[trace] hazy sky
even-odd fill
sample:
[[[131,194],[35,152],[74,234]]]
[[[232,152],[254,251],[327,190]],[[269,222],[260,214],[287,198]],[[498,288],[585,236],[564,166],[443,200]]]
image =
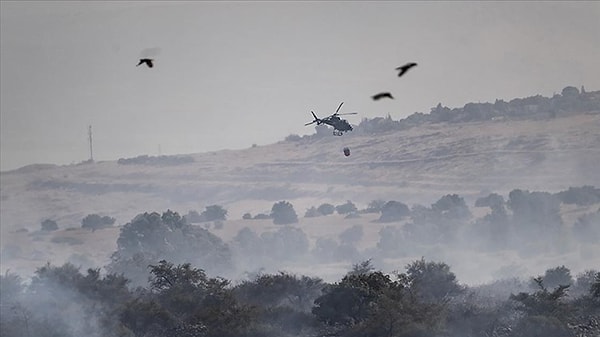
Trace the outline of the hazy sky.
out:
[[[140,155],[178,154],[242,148],[276,142],[293,133],[303,135],[315,131],[303,124],[311,120],[310,109],[323,116],[330,114],[344,100],[344,111],[360,113],[347,119],[355,125],[362,119],[389,115],[398,120],[418,111],[426,113],[439,102],[454,109],[470,102],[483,102],[542,94],[547,97],[569,85],[600,91],[600,2],[390,2],[197,2],[73,2],[1,2],[1,67],[1,170],[7,170],[34,163],[70,164],[89,159],[88,124],[93,126],[95,160],[113,160]],[[398,79],[395,67],[413,61],[420,65]],[[155,68],[135,67],[139,58],[147,54],[155,58]],[[370,96],[381,91],[390,91],[397,99],[373,102]]]

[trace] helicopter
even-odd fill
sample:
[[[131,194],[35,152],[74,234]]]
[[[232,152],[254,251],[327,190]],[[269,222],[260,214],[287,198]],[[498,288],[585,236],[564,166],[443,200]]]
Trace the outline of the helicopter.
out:
[[[341,102],[334,114],[324,118],[318,118],[315,113],[311,109],[311,112],[314,118],[313,122],[306,123],[305,126],[311,125],[312,124],[317,123],[317,125],[325,124],[329,125],[333,127],[333,135],[338,136],[342,136],[345,132],[354,130],[348,121],[339,117],[341,115],[349,115],[358,114],[354,112],[352,113],[339,113],[339,111],[344,102]]]

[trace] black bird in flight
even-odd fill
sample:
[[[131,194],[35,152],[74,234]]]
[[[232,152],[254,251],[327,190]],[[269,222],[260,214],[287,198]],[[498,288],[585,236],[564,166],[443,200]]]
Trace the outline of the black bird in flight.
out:
[[[372,97],[373,100],[378,100],[383,98],[387,98],[394,99],[394,98],[391,93],[387,92],[381,92],[383,93],[379,93],[373,96]]]
[[[140,66],[140,65],[145,63],[149,68],[152,68],[153,66],[153,59],[143,58],[144,59],[140,59],[138,64],[135,66]]]
[[[417,63],[411,62],[412,63],[408,63],[400,67],[398,67],[395,69],[399,71],[398,77],[400,77],[405,74],[408,70],[415,66],[417,66]]]

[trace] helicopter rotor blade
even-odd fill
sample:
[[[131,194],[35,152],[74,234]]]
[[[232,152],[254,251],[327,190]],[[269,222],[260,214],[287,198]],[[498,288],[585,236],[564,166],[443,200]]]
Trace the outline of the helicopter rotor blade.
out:
[[[353,112],[349,113],[339,113],[336,115],[355,115],[359,113],[356,112]]]
[[[314,119],[313,121],[305,124],[305,126],[306,126],[316,123],[320,124],[320,120],[321,121],[311,109],[311,114],[313,115]]]
[[[341,107],[344,103],[345,102],[341,102],[337,109],[336,109],[335,113],[336,115],[339,111]]]

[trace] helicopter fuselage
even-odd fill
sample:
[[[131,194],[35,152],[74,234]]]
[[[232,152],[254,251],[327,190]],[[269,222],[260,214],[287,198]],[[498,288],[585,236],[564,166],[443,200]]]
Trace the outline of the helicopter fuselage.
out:
[[[321,119],[317,117],[315,113],[312,110],[311,112],[314,118],[312,122],[307,123],[304,125],[309,125],[315,123],[318,125],[324,124],[334,127],[333,135],[340,136],[344,134],[342,133],[354,130],[348,121],[339,117],[340,114],[339,111],[343,103],[343,101],[338,107],[335,112],[335,113],[327,117]],[[344,113],[347,114],[357,114],[355,113]]]
[[[334,128],[333,133],[335,135],[339,136],[343,135],[344,132],[351,131],[353,130],[352,126],[347,122],[347,120],[339,118],[338,116],[331,116],[333,117],[329,117],[322,120],[322,124],[326,124],[331,126]]]

